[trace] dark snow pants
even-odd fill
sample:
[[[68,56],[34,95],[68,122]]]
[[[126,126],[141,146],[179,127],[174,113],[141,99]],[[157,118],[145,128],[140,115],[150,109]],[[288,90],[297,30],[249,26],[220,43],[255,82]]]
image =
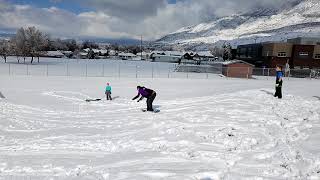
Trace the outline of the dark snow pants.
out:
[[[107,91],[105,92],[106,96],[107,101],[108,100],[112,100],[111,93],[110,91]]]
[[[282,97],[282,87],[283,81],[281,81],[277,80],[276,83],[277,84],[279,85],[277,86],[276,87],[276,91],[274,96],[279,98],[280,100]]]
[[[147,111],[155,111],[153,109],[153,105],[152,104],[156,96],[156,92],[153,92],[150,97],[147,98]]]

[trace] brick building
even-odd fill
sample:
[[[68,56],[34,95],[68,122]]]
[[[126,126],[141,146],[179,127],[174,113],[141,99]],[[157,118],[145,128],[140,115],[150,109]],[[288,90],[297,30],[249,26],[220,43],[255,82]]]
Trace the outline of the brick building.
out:
[[[237,51],[237,59],[245,61],[258,67],[262,67],[273,68],[278,64],[284,66],[288,61],[291,68],[308,68],[312,69],[316,68],[320,68],[320,38],[297,38],[295,39],[289,39],[288,42],[268,43],[253,44],[243,45],[238,46]]]

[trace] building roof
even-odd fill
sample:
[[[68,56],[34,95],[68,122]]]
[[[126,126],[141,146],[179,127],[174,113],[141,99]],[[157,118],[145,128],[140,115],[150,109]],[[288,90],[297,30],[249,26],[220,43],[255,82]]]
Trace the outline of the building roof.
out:
[[[131,57],[136,57],[136,55],[132,53],[119,53],[118,56],[122,56]]]
[[[170,55],[164,54],[166,55],[159,54],[155,54],[154,57],[179,57],[180,58],[184,55],[172,55],[174,54]]]
[[[212,55],[210,51],[202,51],[195,53],[199,55],[199,56],[210,57],[214,57],[214,55]]]
[[[230,61],[225,61],[221,63],[224,65],[228,65],[241,63],[239,64],[246,64],[251,66],[255,66],[254,65],[241,60],[232,60]]]

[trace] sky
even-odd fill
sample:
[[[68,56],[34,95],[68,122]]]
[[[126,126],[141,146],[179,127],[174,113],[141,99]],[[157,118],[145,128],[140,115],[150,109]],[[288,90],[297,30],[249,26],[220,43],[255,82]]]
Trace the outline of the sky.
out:
[[[297,1],[295,0],[199,0],[0,0],[0,32],[13,31],[21,27],[34,26],[47,33],[52,36],[64,38],[80,37],[113,38],[133,38],[138,39],[141,35],[148,40],[155,40],[169,33],[176,31],[182,27],[194,25],[221,17],[248,11],[249,10],[261,7],[277,7],[287,1]]]

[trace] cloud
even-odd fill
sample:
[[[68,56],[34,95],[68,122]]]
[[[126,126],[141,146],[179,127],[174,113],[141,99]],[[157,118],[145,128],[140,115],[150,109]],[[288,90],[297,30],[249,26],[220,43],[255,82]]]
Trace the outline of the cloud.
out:
[[[168,1],[164,0],[89,0],[91,1],[84,0],[80,0],[82,4],[96,9],[97,11],[101,11],[109,15],[117,17],[124,19],[129,20],[139,21],[146,17],[156,15],[158,10],[166,7]]]
[[[82,27],[86,25],[74,14],[64,10],[59,9],[54,7],[48,8],[35,8],[31,6],[27,5],[12,5],[0,10],[0,28],[15,29],[22,27],[31,26],[35,26],[40,29],[51,34],[58,35],[62,35],[66,34],[70,36],[75,35],[81,31]]]
[[[164,0],[90,0],[92,1],[82,0],[74,1],[74,3],[79,3],[84,6],[88,6],[93,11],[76,14],[72,12],[54,7],[46,8],[39,8],[28,5],[17,5],[8,3],[9,1],[0,0],[0,29],[15,29],[27,26],[35,26],[55,36],[70,37],[86,36],[110,38],[139,38],[142,34],[146,39],[153,40],[159,38],[182,27],[198,24],[202,22],[214,19],[218,17],[250,11],[257,8],[272,8],[279,7],[298,0],[224,0],[223,3],[219,0],[178,0],[173,5]],[[64,0],[51,0],[58,4]]]

